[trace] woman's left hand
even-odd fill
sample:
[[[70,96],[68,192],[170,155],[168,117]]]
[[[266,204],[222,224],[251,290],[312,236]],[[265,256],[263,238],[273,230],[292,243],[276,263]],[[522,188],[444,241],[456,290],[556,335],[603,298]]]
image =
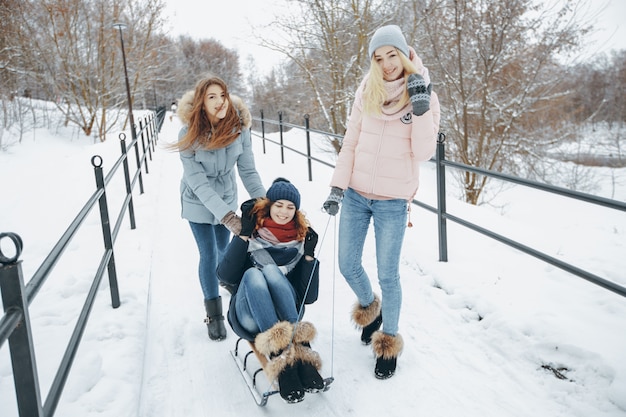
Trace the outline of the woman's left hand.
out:
[[[318,241],[318,234],[309,226],[304,242],[304,255],[314,258],[315,256],[314,252]]]

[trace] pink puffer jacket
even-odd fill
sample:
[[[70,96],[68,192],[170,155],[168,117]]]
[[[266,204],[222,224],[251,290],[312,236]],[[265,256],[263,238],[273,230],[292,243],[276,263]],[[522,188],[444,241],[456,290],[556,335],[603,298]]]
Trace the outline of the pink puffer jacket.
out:
[[[412,115],[412,107],[410,103],[394,117],[366,115],[362,113],[362,92],[366,79],[357,90],[348,125],[330,185],[338,187],[344,190],[350,187],[369,199],[393,199],[398,198],[411,200],[417,191],[419,184],[419,163],[431,158],[435,153],[440,117],[440,107],[437,95],[433,91],[431,95],[430,110],[421,116]],[[427,80],[428,72],[417,55],[412,51],[413,61]]]

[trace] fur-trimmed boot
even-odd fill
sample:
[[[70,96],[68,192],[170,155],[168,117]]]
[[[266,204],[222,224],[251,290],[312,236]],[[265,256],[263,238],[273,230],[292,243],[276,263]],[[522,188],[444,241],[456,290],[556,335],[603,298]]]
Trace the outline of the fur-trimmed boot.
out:
[[[324,381],[319,372],[322,366],[321,356],[316,351],[312,350],[310,343],[316,337],[316,330],[313,324],[309,322],[301,322],[296,325],[296,329],[294,337],[294,344],[296,359],[296,364],[300,380],[305,390],[310,393],[316,393],[324,389]]]
[[[260,353],[269,357],[269,361],[264,368],[267,376],[270,381],[278,380],[280,396],[288,403],[298,403],[304,399],[305,391],[299,378],[296,363],[296,356],[294,346],[291,342],[293,333],[293,325],[285,320],[277,323],[269,329],[257,335],[254,343],[255,347]]]
[[[372,334],[380,328],[382,324],[382,315],[380,298],[374,293],[374,300],[368,307],[362,307],[358,301],[354,305],[352,311],[352,319],[358,328],[362,330],[361,337],[362,344],[369,345],[372,339]]]
[[[207,325],[210,339],[218,341],[224,340],[227,336],[226,330],[224,324],[224,318],[222,308],[222,304],[221,295],[216,298],[204,301],[207,315],[204,321]]]
[[[386,379],[392,377],[395,372],[397,364],[397,357],[401,354],[403,347],[403,339],[399,333],[395,336],[386,334],[380,331],[376,331],[372,337],[372,345],[376,358],[376,363],[374,372],[377,379]]]

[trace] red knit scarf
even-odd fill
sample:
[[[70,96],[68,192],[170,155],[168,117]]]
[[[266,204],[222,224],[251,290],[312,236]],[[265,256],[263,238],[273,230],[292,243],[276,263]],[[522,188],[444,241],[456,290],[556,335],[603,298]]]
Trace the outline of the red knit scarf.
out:
[[[268,241],[287,242],[297,239],[297,232],[296,225],[294,220],[282,225],[277,223],[269,217],[264,220],[262,228],[258,230],[260,236],[264,239]],[[267,231],[271,233],[263,233]],[[266,229],[265,231],[261,229]]]

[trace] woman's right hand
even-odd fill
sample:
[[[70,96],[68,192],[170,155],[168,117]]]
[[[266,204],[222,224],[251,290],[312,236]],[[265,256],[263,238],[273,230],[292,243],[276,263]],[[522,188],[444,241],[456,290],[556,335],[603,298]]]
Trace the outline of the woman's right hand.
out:
[[[339,205],[343,198],[343,190],[337,187],[331,187],[331,192],[329,196],[323,205],[323,210],[330,215],[334,216],[338,213],[339,209]]]
[[[229,231],[235,235],[240,235],[242,225],[241,218],[234,213],[233,211],[229,211],[221,220],[221,224],[223,224]]]

